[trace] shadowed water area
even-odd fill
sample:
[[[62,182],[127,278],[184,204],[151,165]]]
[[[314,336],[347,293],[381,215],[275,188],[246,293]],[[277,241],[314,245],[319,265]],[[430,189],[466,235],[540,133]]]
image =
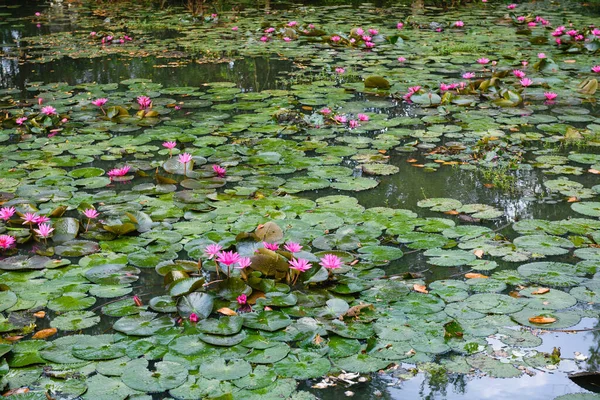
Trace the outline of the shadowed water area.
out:
[[[0,391],[15,399],[341,399],[457,399],[510,398],[581,400],[598,399],[600,270],[600,117],[598,99],[600,16],[598,2],[489,2],[215,2],[201,6],[196,2],[5,2],[0,5],[0,246]],[[206,252],[210,245],[248,257],[248,265]],[[53,230],[45,239],[39,222],[28,223],[28,213],[46,217]],[[294,270],[298,259],[311,263],[307,271]],[[334,255],[340,266],[323,261]],[[292,252],[290,242],[303,246]]]

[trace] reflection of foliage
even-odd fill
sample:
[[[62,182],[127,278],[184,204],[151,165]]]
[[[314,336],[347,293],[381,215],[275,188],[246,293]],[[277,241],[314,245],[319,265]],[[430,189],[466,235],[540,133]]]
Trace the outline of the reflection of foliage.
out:
[[[590,347],[588,351],[589,351],[589,357],[587,361],[589,371],[600,371],[600,320],[596,324],[595,329],[591,331],[593,338],[594,346]]]

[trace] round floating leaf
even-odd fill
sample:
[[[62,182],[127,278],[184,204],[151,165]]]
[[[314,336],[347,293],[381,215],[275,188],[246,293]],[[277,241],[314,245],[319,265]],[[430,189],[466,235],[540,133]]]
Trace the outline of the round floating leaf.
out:
[[[83,293],[77,292],[71,292],[67,293],[63,293],[62,296],[55,299],[49,301],[48,308],[54,311],[62,312],[67,311],[75,311],[82,310],[86,308],[91,307],[97,300],[93,297],[87,296]]]
[[[377,263],[385,263],[401,258],[403,254],[402,250],[394,247],[388,246],[366,246],[358,249],[358,252],[361,253],[361,258]]]
[[[331,367],[330,361],[327,358],[321,357],[317,354],[308,352],[296,354],[291,354],[286,358],[274,364],[274,369],[277,375],[302,380],[321,377],[327,374]]]
[[[0,291],[0,312],[5,311],[5,310],[10,308],[16,304],[18,300],[17,296],[14,292],[10,291]]]
[[[280,311],[261,311],[254,313],[248,313],[243,315],[243,325],[249,328],[273,332],[286,327],[292,323],[292,320],[284,313]]]
[[[124,384],[135,390],[152,393],[161,392],[181,386],[187,380],[188,372],[184,366],[175,362],[163,361],[156,363],[153,371],[148,370],[148,361],[141,359],[137,359],[129,362],[121,378]]]
[[[476,354],[466,359],[467,363],[473,367],[480,370],[490,377],[499,378],[513,378],[521,375],[523,372],[511,364],[502,362],[483,354]]]
[[[135,336],[148,336],[152,335],[162,328],[173,326],[173,321],[167,316],[162,316],[158,317],[158,314],[150,312],[141,312],[139,315],[127,316],[121,318],[114,323],[113,328],[114,329],[125,334]]]
[[[574,245],[571,241],[557,236],[547,235],[529,235],[516,238],[513,242],[514,245],[527,251],[535,254],[539,254],[548,256],[555,255],[559,255],[567,253]]]
[[[85,400],[125,400],[128,396],[138,393],[127,386],[118,379],[106,377],[100,374],[97,374],[85,380],[88,388],[82,398]]]
[[[73,356],[83,360],[89,360],[93,361],[100,360],[108,360],[123,357],[125,354],[125,346],[121,344],[109,343],[110,344],[98,345],[77,345],[73,346],[72,351]]]
[[[390,363],[389,361],[371,356],[367,354],[359,354],[348,357],[342,358],[335,360],[335,365],[339,368],[347,372],[366,373],[377,372],[378,370],[386,368]]]
[[[100,322],[100,317],[89,311],[73,311],[62,314],[56,317],[51,321],[50,326],[65,331],[75,331],[80,330],[94,326]]]
[[[240,379],[233,380],[233,384],[237,387],[243,389],[257,389],[265,387],[273,383],[277,378],[277,374],[272,367],[263,365],[257,365],[251,373],[244,377]]]
[[[544,285],[563,287],[567,287],[574,286],[582,282],[584,273],[579,272],[574,265],[565,263],[553,262],[536,262],[524,264],[518,267],[518,272],[532,282]]]
[[[449,198],[431,198],[429,199],[420,200],[417,204],[418,207],[429,208],[433,211],[437,211],[444,212],[458,209],[462,207],[462,203],[457,200]]]
[[[546,329],[564,329],[576,325],[580,322],[581,318],[580,314],[576,311],[561,311],[526,308],[519,312],[511,315],[512,318],[521,325],[537,328]],[[530,318],[534,318],[537,317],[545,317],[553,319],[556,322],[541,324],[537,324],[530,321]]]
[[[179,313],[183,318],[188,319],[192,313],[197,315],[198,319],[206,319],[212,313],[213,305],[213,298],[209,293],[195,292],[182,297],[178,300],[177,307]]]
[[[252,369],[249,363],[243,360],[231,360],[227,362],[223,359],[219,358],[215,358],[203,364],[201,368],[201,372],[203,376],[209,379],[230,380],[234,380],[242,378],[251,373]]]
[[[581,214],[593,217],[600,217],[600,202],[577,202],[571,204],[571,208],[575,211]]]
[[[464,265],[475,260],[476,256],[472,253],[467,251],[461,250],[451,250],[433,249],[425,251],[424,255],[429,256],[428,263],[438,266],[459,266]]]
[[[290,347],[286,343],[281,343],[266,349],[254,349],[243,359],[254,364],[271,364],[283,359],[287,356],[290,351]]]
[[[528,306],[529,308],[550,309],[558,310],[570,307],[576,304],[577,300],[571,295],[563,291],[556,289],[551,289],[548,291],[540,294],[540,287],[531,287],[522,290],[518,293],[521,295],[529,298]]]

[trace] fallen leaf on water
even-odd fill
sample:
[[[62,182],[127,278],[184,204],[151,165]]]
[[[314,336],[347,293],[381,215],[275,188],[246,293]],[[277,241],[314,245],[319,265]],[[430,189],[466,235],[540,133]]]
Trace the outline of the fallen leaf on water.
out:
[[[579,198],[575,196],[571,196],[573,197],[569,197],[567,200],[568,203],[577,202],[579,201]]]
[[[378,149],[378,153],[382,154],[386,154],[387,152],[388,151],[384,149],[380,149],[379,151]]]
[[[482,258],[482,257],[484,254],[484,250],[480,249],[477,249],[473,251],[473,254],[478,258]]]
[[[10,342],[14,342],[19,340],[23,338],[25,336],[7,336],[9,337],[4,337],[4,339]]]
[[[569,60],[563,60],[564,63],[576,63],[576,60],[572,59],[567,59]]]
[[[552,317],[539,316],[529,317],[529,322],[537,324],[549,324],[557,321],[557,319]]]
[[[517,291],[510,291],[508,295],[514,298],[519,298],[523,296]]]
[[[44,318],[46,314],[46,312],[42,311],[40,311],[33,314],[36,318]]]
[[[44,339],[54,335],[58,332],[56,328],[47,328],[49,329],[44,329],[39,331],[34,334],[32,338],[35,339]]]
[[[30,390],[29,388],[25,387],[20,387],[22,388],[18,388],[12,389],[6,392],[1,396],[5,397],[9,397],[15,395],[28,393]]]
[[[414,284],[413,286],[413,290],[417,292],[427,294],[428,292],[425,285]]]
[[[489,183],[487,183],[483,185],[487,188],[494,188],[495,186],[496,185]]]
[[[467,279],[482,278],[489,278],[488,276],[478,273],[469,273],[465,274],[465,276]]]
[[[411,158],[406,161],[409,163],[414,163],[418,161],[417,159]]]
[[[225,307],[224,307],[217,310],[218,313],[228,316],[236,316],[237,314],[235,311],[229,308]]]
[[[424,164],[413,164],[413,167],[424,168]]]
[[[444,212],[444,214],[451,215],[458,215],[459,213],[458,211],[454,210],[451,210]]]
[[[590,168],[592,169],[588,169],[588,172],[594,174],[600,174],[600,170],[594,169]]]
[[[547,293],[551,290],[548,288],[539,287],[536,291],[531,292],[533,293],[531,294],[538,295]]]

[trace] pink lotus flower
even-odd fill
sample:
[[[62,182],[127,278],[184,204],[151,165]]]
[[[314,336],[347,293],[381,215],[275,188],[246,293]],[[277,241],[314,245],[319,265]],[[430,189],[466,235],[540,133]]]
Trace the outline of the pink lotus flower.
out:
[[[198,316],[196,315],[198,314],[192,313],[191,313],[189,317],[190,322],[195,323],[197,323],[199,320]]]
[[[28,118],[26,117],[19,117],[21,118],[17,118],[15,122],[16,122],[16,124],[20,126],[23,125],[24,122],[28,120]]]
[[[364,122],[369,121],[369,116],[365,114],[359,113],[357,116],[359,120],[360,121]]]
[[[335,35],[333,36],[329,39],[335,43],[339,42],[341,39],[341,37],[337,35]]]
[[[50,221],[50,219],[49,217],[44,215],[39,215],[35,222],[37,224],[45,223]]]
[[[564,33],[564,27],[559,27],[554,30],[551,35],[555,37],[562,36]]]
[[[511,10],[516,8],[517,6],[517,4],[516,4],[512,3],[514,4],[510,4],[507,6],[508,7],[506,8]]]
[[[457,21],[453,24],[457,27],[464,27],[464,22],[460,20],[458,21]]]
[[[51,227],[51,225],[44,223],[43,223],[38,226],[38,229],[34,229],[34,233],[35,231],[37,235],[38,236],[45,239],[49,237],[49,236],[54,230],[55,229]]]
[[[356,35],[361,36],[364,34],[364,30],[363,29],[359,27],[358,29],[357,27],[355,31]]]
[[[591,69],[592,72],[596,73],[600,73],[600,65],[595,65],[597,66],[593,66]]]
[[[544,59],[546,58],[546,54],[544,53],[538,53],[538,58],[540,59]]]
[[[440,91],[446,91],[450,89],[450,86],[444,83],[440,83]]]
[[[288,22],[287,26],[292,27],[297,26],[298,24],[298,22],[296,21],[292,21]]]
[[[489,63],[491,61],[487,58],[483,57],[479,59],[478,58],[477,63],[484,65]]]
[[[321,108],[320,113],[321,113],[325,115],[329,115],[332,111],[328,108],[326,107],[322,109]]]
[[[482,0],[483,3],[487,3],[487,0]]]
[[[38,97],[38,105],[42,105],[44,100],[42,99],[44,98]]]
[[[288,251],[292,253],[295,253],[300,252],[303,246],[302,247],[299,243],[293,242],[289,242],[283,246]]]
[[[20,218],[24,220],[25,221],[21,224],[24,225],[28,224],[31,226],[36,223],[36,222],[39,217],[36,213],[27,212]]]
[[[368,42],[366,41],[371,41],[372,39],[372,37],[367,35],[363,35],[362,38],[363,41]]]
[[[327,269],[337,269],[341,267],[342,263],[340,258],[332,254],[327,254],[322,258],[320,260],[320,265]]]
[[[239,27],[238,29],[238,26],[235,26],[231,28],[233,32],[234,31],[238,31]]]
[[[225,177],[226,171],[226,169],[218,165],[213,165],[212,167],[213,171],[217,174],[217,176],[221,178]]]
[[[236,267],[234,268],[239,269],[243,269],[249,267],[252,263],[250,258],[248,257],[240,257]]]
[[[48,116],[53,115],[57,115],[56,109],[54,107],[50,106],[46,106],[41,109],[41,111],[42,113]]]
[[[398,22],[397,25],[397,29],[403,29],[404,25],[402,22]]]
[[[230,266],[239,262],[240,258],[239,254],[237,252],[231,251],[227,252],[223,251],[216,254],[217,258],[217,262],[221,263],[225,265],[229,268]]]
[[[400,58],[399,56],[397,60],[401,63],[405,62],[406,60],[406,58],[401,56]]]
[[[336,67],[338,68],[335,68],[335,72],[338,74],[343,74],[345,71],[345,69],[340,67]]]
[[[412,86],[414,87],[409,87],[408,89],[409,93],[413,94],[418,92],[421,88],[421,86]]]
[[[16,241],[16,240],[13,236],[7,235],[0,235],[0,248],[1,248],[5,250],[11,247]]]
[[[130,166],[126,165],[124,167],[118,168],[113,169],[108,172],[107,175],[112,178],[113,177],[119,177],[124,176],[128,173],[131,168]]]
[[[582,35],[578,35],[574,37],[575,41],[582,41],[584,40],[584,36]]]
[[[365,43],[365,47],[370,49],[371,48],[375,47],[375,43],[368,41],[366,42]]]
[[[526,73],[520,70],[513,70],[512,72],[514,76],[520,79],[524,78],[526,75]]]
[[[566,32],[568,35],[574,37],[578,35],[579,34],[577,30],[570,30]]]
[[[215,244],[211,244],[206,247],[204,251],[205,254],[209,256],[208,259],[210,260],[222,250],[222,246],[216,243]]]
[[[176,141],[167,141],[162,143],[162,146],[170,150],[171,150],[176,147],[177,144]]]
[[[262,36],[260,39],[260,41],[265,42],[266,42],[270,39],[266,36]]]
[[[531,79],[527,78],[524,78],[520,80],[520,82],[523,87],[527,87],[533,84],[533,81]]]
[[[370,29],[368,30],[370,35],[374,36],[378,34],[378,30],[376,29]]]
[[[92,101],[92,104],[96,106],[101,107],[105,105],[108,101],[108,99],[106,98],[99,98],[97,99]]]
[[[471,79],[475,77],[475,73],[471,72],[467,72],[462,75],[462,78],[467,79]]]
[[[178,156],[178,161],[183,164],[186,164],[192,161],[192,155],[188,153],[183,153]]]
[[[591,31],[591,35],[592,34],[596,36],[600,36],[600,29],[596,28],[595,28]]]
[[[545,96],[547,100],[551,101],[557,98],[558,95],[556,93],[552,92],[544,92],[544,96]]]
[[[290,42],[292,39],[288,37],[283,37],[283,40],[286,42]]]
[[[236,300],[239,305],[243,305],[247,304],[247,296],[246,294],[242,294],[238,296]]]
[[[522,22],[524,22],[526,18],[524,17],[526,16],[518,16],[517,19],[517,21]]]
[[[279,244],[275,243],[262,242],[264,247],[265,248],[272,251],[277,251],[279,248]]]
[[[264,32],[268,34],[271,33],[272,33],[276,30],[274,29],[276,28],[270,27],[268,28],[264,31]]]
[[[347,122],[347,118],[345,116],[341,115],[336,115],[334,118],[335,121],[339,123],[345,123]]]
[[[91,208],[83,210],[83,214],[89,219],[95,219],[99,216],[99,212],[96,210],[92,208]]]
[[[308,260],[304,259],[292,259],[289,263],[290,269],[296,270],[300,272],[304,272],[308,270],[312,267]]]
[[[15,214],[16,210],[14,207],[4,207],[0,208],[0,219],[6,221],[7,221]]]
[[[349,127],[352,128],[357,128],[359,126],[359,122],[356,120],[350,120],[349,123]]]

